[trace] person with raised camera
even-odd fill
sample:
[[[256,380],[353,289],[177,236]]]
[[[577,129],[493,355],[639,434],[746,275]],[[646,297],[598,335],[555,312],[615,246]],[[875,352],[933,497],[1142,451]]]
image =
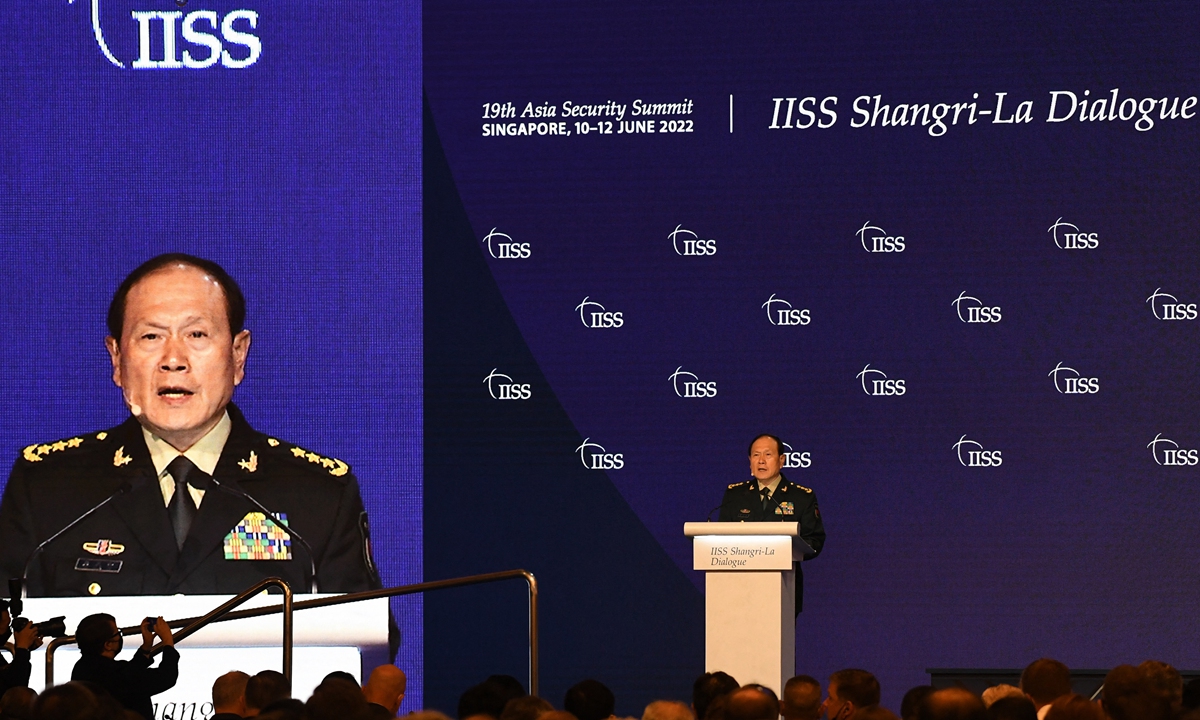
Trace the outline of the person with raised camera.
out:
[[[13,632],[11,626],[11,617],[7,603],[2,603],[0,613],[0,642],[7,643],[10,636],[12,637],[12,662],[10,663],[0,657],[0,697],[12,687],[27,687],[31,671],[30,652],[43,644],[38,626],[32,623],[27,623],[20,630]]]
[[[123,648],[123,638],[113,616],[101,613],[88,616],[81,620],[76,631],[76,638],[81,657],[72,670],[72,680],[92,682],[105,688],[122,705],[150,720],[154,719],[151,697],[175,686],[178,676],[179,653],[175,650],[172,631],[162,617],[144,619],[140,627],[143,643],[131,660],[115,660]],[[151,667],[151,649],[156,635],[165,646],[159,667]]]

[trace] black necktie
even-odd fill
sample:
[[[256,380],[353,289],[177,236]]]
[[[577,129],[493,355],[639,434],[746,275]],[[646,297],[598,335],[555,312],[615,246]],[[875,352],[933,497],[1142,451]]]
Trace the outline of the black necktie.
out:
[[[760,491],[762,499],[762,509],[764,512],[767,510],[769,499],[770,493],[770,489],[767,487],[762,487]]]
[[[177,543],[178,548],[182,549],[197,510],[188,488],[189,479],[196,480],[203,474],[195,464],[187,458],[180,455],[169,464],[167,469],[175,482],[175,491],[167,508]]]

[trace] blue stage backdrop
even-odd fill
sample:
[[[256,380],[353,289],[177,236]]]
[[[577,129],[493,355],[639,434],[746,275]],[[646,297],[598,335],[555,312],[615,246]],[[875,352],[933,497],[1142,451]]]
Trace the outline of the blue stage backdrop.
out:
[[[1200,489],[1198,402],[1200,119],[1196,4],[1062,3],[479,3],[447,1],[426,7],[424,61],[426,101],[426,450],[441,479],[426,486],[427,571],[431,576],[523,565],[544,578],[544,694],[557,703],[568,685],[589,675],[615,686],[620,714],[636,714],[654,696],[686,697],[703,664],[702,576],[694,570],[683,522],[704,519],[727,485],[748,477],[745,446],[757,432],[776,432],[789,443],[788,477],[817,491],[829,536],[825,552],[805,569],[805,610],[798,622],[798,670],[824,679],[841,667],[864,667],[879,675],[890,706],[931,667],[1021,667],[1042,655],[1097,669],[1154,657],[1184,668],[1200,667],[1195,625]],[[520,602],[486,618],[518,627],[510,633],[472,628],[428,654],[430,701],[451,710],[456,691],[494,671],[477,653],[464,662],[453,652],[483,642],[508,672],[523,672]],[[430,637],[471,623],[465,605],[429,608]]]
[[[123,276],[146,258],[169,250],[194,253],[222,263],[244,287],[253,342],[246,377],[234,398],[255,427],[348,461],[358,476],[373,526],[375,554],[386,584],[417,582],[422,576],[421,456],[420,95],[420,3],[407,0],[382,6],[353,2],[283,3],[254,0],[18,0],[0,13],[0,31],[11,49],[0,79],[0,257],[8,287],[0,314],[0,452],[13,459],[24,445],[111,426],[127,417],[102,344],[108,299]],[[422,601],[416,598],[393,604],[404,639],[397,662],[410,673],[409,704],[422,705]]]

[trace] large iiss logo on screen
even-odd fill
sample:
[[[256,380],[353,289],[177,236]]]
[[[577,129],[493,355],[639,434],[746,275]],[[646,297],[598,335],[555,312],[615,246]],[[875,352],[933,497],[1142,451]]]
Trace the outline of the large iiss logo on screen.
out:
[[[1061,217],[1048,228],[1047,232],[1052,234],[1056,246],[1061,249],[1068,250],[1090,250],[1098,248],[1099,242],[1098,232],[1085,232],[1073,223],[1065,222]]]
[[[585,327],[595,329],[602,329],[621,328],[624,323],[623,312],[607,310],[601,303],[590,300],[590,296],[586,296],[575,309],[580,315],[581,322]]]
[[[810,467],[812,463],[810,451],[795,451],[793,447],[788,443],[784,442],[784,451],[786,454],[784,468],[791,469],[801,469]]]
[[[701,238],[695,231],[684,229],[680,223],[668,236],[676,253],[682,256],[710,256],[717,254],[717,240]]]
[[[880,227],[872,225],[868,221],[856,233],[859,238],[863,248],[868,252],[875,253],[896,253],[903,252],[906,248],[905,237],[889,233]]]
[[[255,10],[239,9],[222,14],[212,10],[198,9],[185,13],[181,10],[130,10],[129,21],[137,26],[138,42],[135,56],[132,48],[113,48],[108,44],[101,20],[100,0],[90,0],[92,30],[100,51],[110,63],[120,68],[145,69],[203,69],[219,65],[225,68],[238,69],[249,67],[259,60],[262,50],[261,40],[256,34],[259,16]],[[128,64],[121,58],[134,58]]]
[[[623,453],[610,453],[601,445],[591,442],[589,436],[574,450],[579,454],[581,462],[587,470],[614,470],[624,468]]]
[[[511,376],[498,372],[498,368],[494,368],[484,379],[491,397],[496,400],[529,400],[531,396],[531,386],[527,383],[517,383]]]
[[[985,323],[999,323],[1002,318],[1002,309],[998,306],[987,306],[978,298],[967,295],[964,290],[952,303],[961,322],[970,324]]]
[[[1196,320],[1198,316],[1197,304],[1181,302],[1177,296],[1167,293],[1163,293],[1161,287],[1155,290],[1145,301],[1150,305],[1155,318],[1165,321],[1173,321]]]
[[[1162,437],[1162,433],[1158,433],[1154,439],[1147,446],[1151,451],[1156,463],[1161,466],[1173,466],[1177,467],[1194,466],[1200,463],[1200,453],[1195,449],[1189,449],[1181,448],[1178,442]]]
[[[794,308],[791,302],[778,297],[774,293],[760,306],[766,310],[768,321],[774,326],[805,326],[811,322],[811,315],[809,309]]]
[[[1080,372],[1073,368],[1064,366],[1060,361],[1047,375],[1052,378],[1056,390],[1062,394],[1095,394],[1100,392],[1100,382],[1098,378],[1082,376]]]
[[[907,390],[905,380],[889,378],[887,374],[876,368],[871,368],[869,362],[856,377],[860,379],[863,392],[869,396],[903,396]]]
[[[953,446],[961,465],[965,467],[1000,467],[1003,461],[1001,450],[986,450],[983,445],[977,441],[968,439],[965,434]]]
[[[491,257],[497,259],[528,259],[531,255],[530,242],[517,242],[509,235],[498,231],[494,228],[480,241],[485,244]]]
[[[717,396],[717,381],[703,381],[694,373],[685,370],[680,365],[669,377],[676,396],[683,398],[711,398]]]

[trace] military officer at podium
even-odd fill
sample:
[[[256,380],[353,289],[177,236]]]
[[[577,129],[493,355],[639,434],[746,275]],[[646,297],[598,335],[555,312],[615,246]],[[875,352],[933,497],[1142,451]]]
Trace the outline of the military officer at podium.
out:
[[[121,389],[131,417],[116,428],[27,446],[20,452],[0,503],[0,575],[19,578],[37,546],[97,505],[102,506],[42,549],[29,565],[28,594],[42,596],[235,593],[268,576],[281,576],[298,592],[309,591],[314,565],[321,592],[348,592],[378,587],[359,488],[346,463],[256,432],[230,400],[244,375],[251,334],[244,328],[245,300],[236,283],[215,263],[188,255],[172,254],[155,257],[134,270],[118,289],[109,308],[106,346],[112,360],[113,382]],[[251,495],[284,523],[281,528],[246,498]],[[311,553],[298,539],[297,532],[311,545]]]
[[[723,499],[719,516],[719,521],[748,522],[798,522],[800,537],[815,551],[804,556],[805,561],[815,558],[822,550],[826,538],[816,496],[812,489],[791,482],[781,473],[786,460],[782,440],[773,435],[763,434],[754,438],[749,447],[749,459],[752,479],[729,485]],[[796,613],[802,609],[803,578],[800,563],[796,563]]]

